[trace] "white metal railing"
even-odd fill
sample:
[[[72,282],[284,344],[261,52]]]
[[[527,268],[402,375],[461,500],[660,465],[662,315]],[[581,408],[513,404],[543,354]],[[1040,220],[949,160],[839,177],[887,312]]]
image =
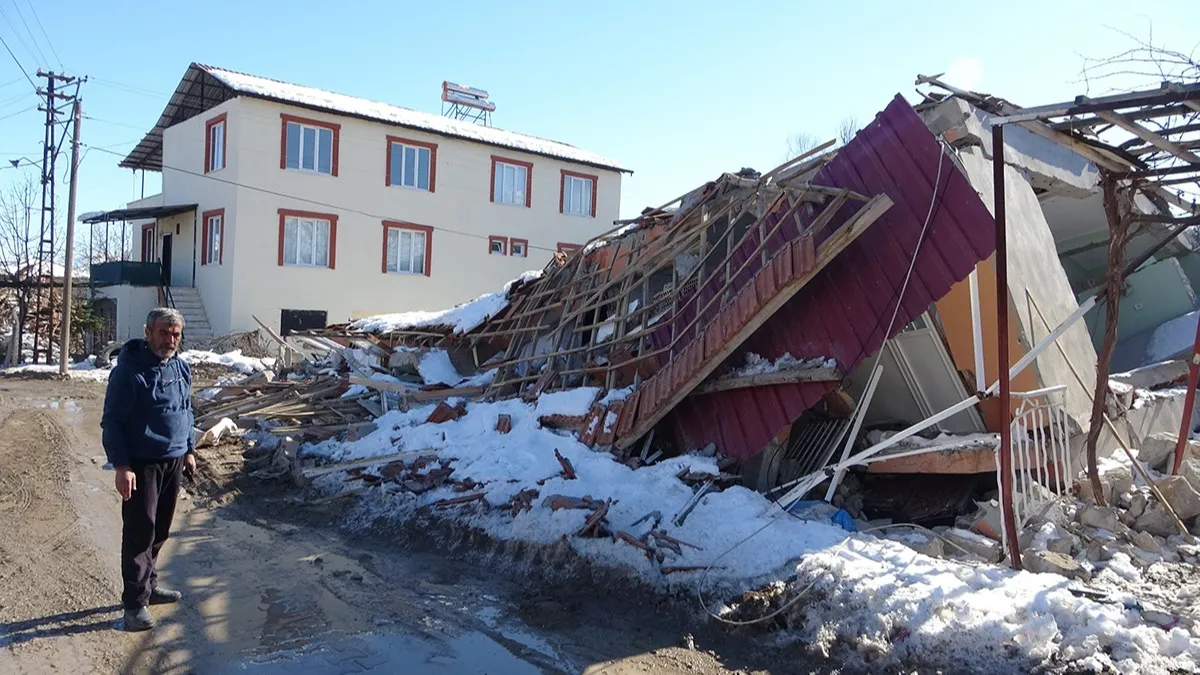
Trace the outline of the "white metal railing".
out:
[[[1011,421],[1012,453],[1011,474],[1012,500],[1014,515],[1019,530],[1029,518],[1050,502],[1069,492],[1073,476],[1068,421],[1065,405],[1066,384],[1025,392],[1014,392],[1010,395],[1021,402]],[[1002,475],[998,443],[996,453],[996,467],[998,484]]]

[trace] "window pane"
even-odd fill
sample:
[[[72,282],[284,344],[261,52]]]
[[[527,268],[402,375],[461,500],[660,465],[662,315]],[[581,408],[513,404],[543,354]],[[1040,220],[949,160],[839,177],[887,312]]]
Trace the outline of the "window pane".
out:
[[[286,168],[295,169],[299,168],[300,144],[301,130],[299,125],[294,123],[287,123],[287,130],[286,153]]]
[[[312,254],[313,250],[312,233],[312,221],[308,220],[301,220],[298,222],[297,253],[297,263],[303,265],[309,265],[313,264]]]
[[[500,164],[496,164],[494,170],[493,201],[499,202],[502,201],[502,192],[504,165]]]
[[[574,200],[575,212],[580,215],[585,215],[586,213],[583,207],[584,203],[583,197],[585,181],[576,179],[574,182]]]
[[[513,194],[513,204],[525,205],[526,197],[527,167],[514,167],[514,180],[515,182]]]
[[[318,266],[329,267],[330,236],[330,223],[327,221],[314,221],[314,239],[315,247],[314,264]]]
[[[394,229],[388,229],[387,236],[387,255],[386,253],[387,264],[386,271],[393,272],[398,270],[397,262],[399,243],[399,231]]]
[[[320,173],[330,174],[332,165],[332,137],[333,135],[331,130],[323,128],[319,130],[319,151],[317,169]]]
[[[389,181],[391,185],[401,185],[401,178],[403,174],[403,152],[404,146],[393,142],[390,146],[390,172]]]
[[[412,241],[412,233],[407,231],[399,231],[400,239],[398,262],[398,271],[402,271],[407,272],[411,271]]]
[[[310,170],[315,169],[315,162],[314,155],[316,144],[316,129],[309,127],[303,127],[302,133],[301,156],[300,168]]]
[[[592,198],[593,184],[592,180],[581,181],[583,190],[581,204],[582,206],[581,211],[582,215],[592,216]]]
[[[425,272],[424,263],[426,244],[426,234],[422,232],[413,232],[413,251],[412,272],[422,274]]]
[[[209,227],[212,234],[212,243],[210,247],[210,262],[218,262],[220,258],[220,250],[222,234],[222,220],[219,218],[213,218],[213,226]]]
[[[404,169],[403,184],[412,188],[416,183],[415,179],[416,157],[416,147],[404,146]]]
[[[417,175],[417,188],[424,190],[430,190],[429,178],[431,166],[431,151],[427,148],[421,148],[418,152]]]
[[[298,258],[297,254],[298,244],[298,223],[296,219],[292,218],[288,218],[285,222],[284,251],[284,263],[292,265],[298,264]]]

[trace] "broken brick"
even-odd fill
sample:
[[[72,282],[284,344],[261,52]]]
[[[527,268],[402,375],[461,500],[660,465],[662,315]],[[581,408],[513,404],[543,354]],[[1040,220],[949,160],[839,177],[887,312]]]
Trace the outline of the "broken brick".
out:
[[[481,492],[475,494],[458,497],[443,499],[433,503],[430,507],[437,508],[445,508],[451,506],[460,505],[482,500],[485,494]]]
[[[563,509],[593,509],[597,507],[597,503],[589,497],[577,498],[560,495],[550,495],[543,501],[543,505],[548,506],[555,511]]]
[[[506,434],[510,432],[512,428],[512,420],[511,415],[505,414],[498,415],[495,430],[502,434]]]
[[[425,423],[432,423],[436,424],[456,420],[462,417],[466,414],[466,403],[461,401],[452,407],[444,401],[441,401],[427,419]]]
[[[557,459],[562,467],[562,477],[568,480],[574,480],[577,476],[573,466],[570,461],[561,455],[558,449],[555,449],[555,455]]]
[[[576,536],[585,537],[601,537],[607,535],[607,527],[604,526],[604,522],[611,504],[611,500],[607,500],[598,505],[593,513],[587,520],[584,525],[576,534]]]

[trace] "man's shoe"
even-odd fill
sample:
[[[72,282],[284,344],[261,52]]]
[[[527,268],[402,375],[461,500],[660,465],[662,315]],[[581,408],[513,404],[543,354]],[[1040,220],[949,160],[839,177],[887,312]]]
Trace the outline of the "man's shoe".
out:
[[[178,603],[183,595],[177,591],[165,589],[155,588],[151,593],[149,600],[149,604],[154,605]]]
[[[147,607],[143,606],[135,610],[129,609],[125,609],[123,620],[123,629],[128,632],[138,632],[150,630],[156,626],[156,622],[150,613]]]

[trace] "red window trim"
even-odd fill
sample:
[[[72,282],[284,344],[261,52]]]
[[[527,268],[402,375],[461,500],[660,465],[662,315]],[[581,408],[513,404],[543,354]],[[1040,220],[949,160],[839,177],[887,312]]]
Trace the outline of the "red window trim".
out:
[[[496,167],[497,163],[504,163],[517,166],[524,166],[527,170],[527,178],[525,208],[531,208],[533,163],[529,162],[507,158],[502,156],[491,155],[491,174],[489,187],[490,201],[495,203],[495,181]]]
[[[529,247],[529,243],[527,239],[511,238],[509,242],[509,255],[516,257],[528,257]],[[515,247],[519,243],[524,246],[524,253],[520,255],[514,253]]]
[[[336,259],[337,232],[338,216],[333,214],[281,208],[277,210],[279,215],[278,236],[278,266],[284,267],[284,259],[285,223],[287,217],[322,219],[330,221],[329,262],[328,269],[332,270],[336,269],[335,265]]]
[[[569,255],[573,254],[581,249],[581,245],[564,242],[557,242],[557,251],[565,253]]]
[[[391,179],[392,157],[392,144],[397,143],[417,147],[421,147],[430,150],[429,193],[435,192],[436,184],[437,151],[438,145],[434,143],[419,141],[403,137],[387,135],[386,149],[385,186],[392,186]]]
[[[228,129],[226,113],[222,113],[206,121],[205,126],[205,144],[204,173],[208,173],[226,168],[227,164],[227,137]],[[218,124],[225,124],[225,128],[222,135],[222,164],[220,168],[210,170],[210,164],[212,155],[211,132],[212,127]]]
[[[154,233],[155,223],[148,223],[141,226],[141,252],[142,258],[141,262],[153,262],[154,252]],[[146,236],[149,232],[149,237]]]
[[[590,217],[596,218],[596,202],[598,187],[598,175],[585,174],[563,169],[565,170],[561,170],[560,181],[560,213],[565,214],[565,179],[569,176],[582,179],[588,179],[592,181],[591,210]]]
[[[332,131],[331,177],[338,177],[340,138],[340,124],[301,117],[281,112],[281,139],[280,168],[286,170],[287,123],[292,122],[304,125],[326,128]]]
[[[225,245],[227,229],[224,208],[220,208],[203,212],[201,216],[202,228],[202,249],[201,264],[202,266],[210,264],[209,260],[210,252],[208,248],[209,244],[209,218],[220,216],[222,233],[221,231],[220,249],[217,253],[217,265],[223,264],[223,252]]]
[[[388,230],[392,229],[416,231],[422,232],[426,235],[424,267],[424,276],[431,277],[433,234],[434,228],[409,222],[384,220],[382,226],[381,272],[388,275],[387,264],[387,244]]]
[[[502,245],[502,250],[500,255],[504,255],[507,256],[509,251],[509,239],[506,237],[493,235],[489,235],[488,240],[488,247],[487,251],[489,256],[492,255],[492,246],[493,242],[500,242]]]

